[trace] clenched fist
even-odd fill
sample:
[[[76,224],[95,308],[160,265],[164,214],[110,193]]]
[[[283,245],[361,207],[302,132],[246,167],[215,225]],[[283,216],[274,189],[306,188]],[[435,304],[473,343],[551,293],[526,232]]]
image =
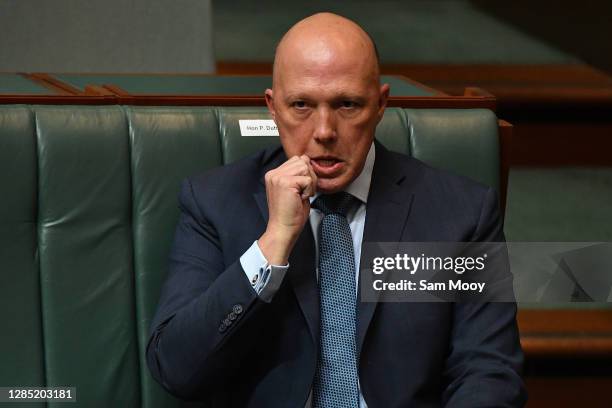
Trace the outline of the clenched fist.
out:
[[[287,264],[289,255],[309,216],[310,205],[309,198],[316,193],[317,177],[313,170],[308,155],[292,157],[280,166],[266,173],[265,178],[266,191],[269,214],[269,219],[265,233],[258,239],[258,244],[265,257],[270,264],[279,265]]]

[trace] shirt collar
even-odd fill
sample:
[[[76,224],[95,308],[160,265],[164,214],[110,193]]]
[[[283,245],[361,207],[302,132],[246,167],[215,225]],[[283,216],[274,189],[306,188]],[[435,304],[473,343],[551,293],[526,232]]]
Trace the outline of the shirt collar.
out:
[[[370,187],[375,157],[375,144],[372,143],[368,152],[362,171],[344,190],[345,192],[349,193],[364,203],[367,203],[367,199]],[[321,193],[317,192],[314,197],[310,197],[311,204]]]

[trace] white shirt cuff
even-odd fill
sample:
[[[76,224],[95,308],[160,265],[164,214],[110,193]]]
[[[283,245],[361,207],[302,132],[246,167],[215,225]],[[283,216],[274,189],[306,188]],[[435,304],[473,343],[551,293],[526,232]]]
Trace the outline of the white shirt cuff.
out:
[[[289,264],[283,266],[279,265],[270,265],[267,261],[258,245],[256,240],[250,247],[240,258],[240,263],[251,285],[259,297],[264,301],[269,303],[280,286],[289,267]]]

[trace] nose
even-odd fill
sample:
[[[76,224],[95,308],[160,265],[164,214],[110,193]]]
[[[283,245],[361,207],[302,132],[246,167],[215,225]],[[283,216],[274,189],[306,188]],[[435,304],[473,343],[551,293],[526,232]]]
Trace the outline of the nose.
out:
[[[314,132],[314,136],[315,140],[321,143],[328,143],[336,139],[336,127],[334,115],[332,110],[328,107],[318,107],[314,120],[316,121],[315,126]]]

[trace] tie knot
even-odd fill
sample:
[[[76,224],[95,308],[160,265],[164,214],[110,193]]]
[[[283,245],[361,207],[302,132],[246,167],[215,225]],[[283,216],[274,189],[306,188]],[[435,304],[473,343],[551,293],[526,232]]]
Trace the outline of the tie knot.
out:
[[[357,203],[358,199],[349,193],[345,192],[340,192],[331,194],[321,195],[312,203],[312,207],[321,211],[325,215],[334,213],[339,214],[345,217],[350,209]]]

